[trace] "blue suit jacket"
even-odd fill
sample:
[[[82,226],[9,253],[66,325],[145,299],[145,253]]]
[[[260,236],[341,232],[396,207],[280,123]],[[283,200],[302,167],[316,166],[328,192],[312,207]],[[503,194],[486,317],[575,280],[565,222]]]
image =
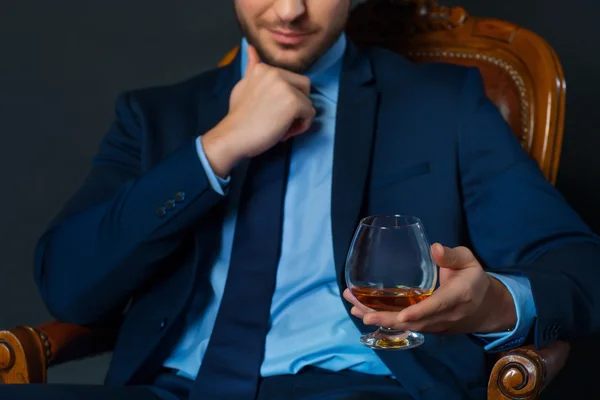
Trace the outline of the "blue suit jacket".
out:
[[[504,120],[485,96],[480,75],[474,69],[442,64],[413,64],[390,51],[374,48],[361,52],[349,44],[341,77],[335,140],[331,210],[335,261],[342,291],[344,258],[359,218],[371,214],[398,213],[417,215],[423,220],[431,239],[449,246],[468,245],[489,269],[496,272],[525,275],[530,279],[538,316],[531,339],[540,347],[558,338],[568,338],[598,330],[600,319],[590,308],[600,302],[599,292],[593,288],[599,278],[600,242],[544,179],[535,162],[525,154]],[[88,178],[41,238],[36,253],[35,276],[45,303],[57,319],[82,324],[117,323],[120,328],[106,384],[118,385],[150,382],[182,332],[182,317],[194,292],[202,293],[208,285],[208,273],[217,250],[226,199],[212,191],[195,149],[194,139],[211,129],[227,114],[229,93],[240,77],[239,62],[228,67],[211,71],[179,84],[136,91],[119,97],[116,121],[103,140]],[[383,360],[415,398],[462,398],[483,396],[487,377],[484,347],[468,335],[428,337],[425,345],[407,352],[379,352]],[[164,216],[155,210],[180,192],[186,197]],[[247,162],[243,162],[232,171],[232,180],[243,179]]]

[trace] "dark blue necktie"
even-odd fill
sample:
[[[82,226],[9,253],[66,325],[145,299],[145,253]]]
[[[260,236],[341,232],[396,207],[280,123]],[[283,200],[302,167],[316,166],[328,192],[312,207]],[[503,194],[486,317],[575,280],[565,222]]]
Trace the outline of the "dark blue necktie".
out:
[[[253,400],[256,396],[260,374],[260,368],[264,357],[265,339],[269,329],[270,308],[276,281],[276,273],[280,255],[282,235],[283,209],[291,146],[289,141],[278,145],[250,161],[241,195],[227,280],[216,320],[190,399],[195,400]]]

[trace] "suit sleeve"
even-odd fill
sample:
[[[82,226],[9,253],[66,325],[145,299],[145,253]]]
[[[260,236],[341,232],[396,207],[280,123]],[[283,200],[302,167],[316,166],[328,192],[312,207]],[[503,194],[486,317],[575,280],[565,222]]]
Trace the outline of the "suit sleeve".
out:
[[[479,72],[473,68],[468,70],[462,91],[458,146],[460,176],[464,211],[473,248],[490,272],[527,277],[530,281],[537,317],[533,327],[533,341],[539,349],[557,338],[568,339],[600,331],[600,313],[593,309],[593,304],[600,304],[600,292],[593,288],[600,276],[600,239],[594,235],[554,187],[546,181],[536,162],[523,151],[519,142],[496,108],[486,96]]]
[[[135,291],[158,272],[160,262],[170,255],[182,244],[184,235],[223,197],[212,189],[198,155],[194,137],[152,169],[141,174],[141,129],[136,111],[136,104],[129,93],[118,98],[116,107],[117,119],[101,143],[97,154],[94,158],[91,171],[80,189],[69,201],[39,241],[36,250],[34,266],[35,279],[43,299],[51,313],[60,320],[80,324],[92,324],[119,317]]]

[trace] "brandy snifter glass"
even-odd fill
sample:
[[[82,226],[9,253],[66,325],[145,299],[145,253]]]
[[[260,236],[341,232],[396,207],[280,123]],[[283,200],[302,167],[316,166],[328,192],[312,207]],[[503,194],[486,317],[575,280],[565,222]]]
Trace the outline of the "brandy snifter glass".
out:
[[[377,311],[400,311],[429,297],[434,291],[437,279],[437,267],[432,257],[431,246],[422,222],[417,217],[405,215],[381,215],[368,217],[361,220],[357,228],[346,259],[345,270],[346,283],[351,292],[361,304]],[[382,327],[374,332],[362,335],[360,339],[363,344],[374,349],[400,350],[414,348],[424,343],[424,336],[418,332],[403,331]]]

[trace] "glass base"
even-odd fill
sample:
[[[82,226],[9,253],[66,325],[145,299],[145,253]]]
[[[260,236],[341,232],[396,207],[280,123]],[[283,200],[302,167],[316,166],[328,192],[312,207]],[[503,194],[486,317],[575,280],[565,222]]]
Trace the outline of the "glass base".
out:
[[[385,328],[380,328],[372,333],[366,334],[361,336],[360,341],[366,346],[376,350],[405,350],[417,347],[424,343],[424,337],[422,334],[408,331],[402,331]]]

